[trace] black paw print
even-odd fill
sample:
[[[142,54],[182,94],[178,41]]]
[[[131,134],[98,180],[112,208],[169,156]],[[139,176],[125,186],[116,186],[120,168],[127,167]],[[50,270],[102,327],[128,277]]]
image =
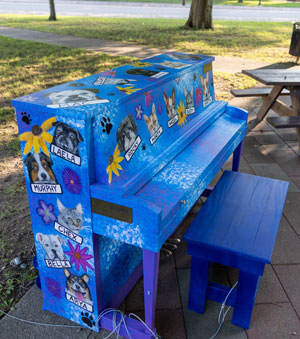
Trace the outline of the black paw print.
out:
[[[146,146],[143,142],[142,146],[142,150],[146,150]]]
[[[22,120],[25,124],[29,125],[32,120],[30,117],[30,114],[25,113],[27,112],[23,112],[21,113],[22,119]]]
[[[101,126],[102,124],[103,129],[102,131],[107,133],[108,134],[109,134],[113,126],[110,121],[110,119],[108,116],[107,118],[103,117],[101,121]]]
[[[90,314],[86,312],[81,312],[82,320],[84,323],[90,327],[92,327],[96,325],[92,315],[88,315]]]

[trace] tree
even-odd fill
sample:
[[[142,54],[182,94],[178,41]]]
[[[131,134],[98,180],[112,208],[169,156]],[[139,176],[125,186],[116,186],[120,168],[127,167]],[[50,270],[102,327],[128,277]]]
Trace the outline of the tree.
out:
[[[185,25],[185,27],[189,28],[200,29],[213,29],[212,16],[212,12],[213,0],[192,0],[192,3],[190,9],[189,17]]]
[[[55,21],[57,20],[56,15],[54,0],[49,0],[50,10],[49,22],[50,21]]]

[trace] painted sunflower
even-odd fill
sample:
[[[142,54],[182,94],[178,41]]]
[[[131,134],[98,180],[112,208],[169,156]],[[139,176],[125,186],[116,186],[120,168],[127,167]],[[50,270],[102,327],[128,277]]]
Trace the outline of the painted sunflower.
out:
[[[177,110],[176,108],[178,115],[178,121],[177,125],[181,127],[186,124],[187,120],[186,121],[185,107],[183,102],[181,100],[180,102],[180,106],[177,105]]]
[[[34,125],[31,132],[25,132],[20,135],[20,140],[22,141],[26,141],[26,144],[24,150],[24,155],[28,154],[31,150],[33,146],[34,149],[34,153],[40,153],[40,147],[44,153],[49,156],[50,155],[47,147],[45,142],[50,143],[52,142],[53,136],[47,132],[52,126],[52,124],[56,121],[56,117],[53,117],[43,122],[41,126],[37,125]]]
[[[119,86],[116,86],[116,88],[120,90],[122,92],[126,93],[128,95],[137,91],[141,89],[142,88],[134,88],[134,86],[125,87],[123,88]]]
[[[109,160],[109,164],[106,170],[107,174],[108,172],[109,177],[108,180],[110,184],[111,182],[112,176],[112,172],[114,172],[118,177],[119,175],[118,169],[122,171],[122,167],[118,164],[124,159],[124,157],[120,157],[120,152],[118,148],[118,143],[114,151],[113,155],[110,156]]]

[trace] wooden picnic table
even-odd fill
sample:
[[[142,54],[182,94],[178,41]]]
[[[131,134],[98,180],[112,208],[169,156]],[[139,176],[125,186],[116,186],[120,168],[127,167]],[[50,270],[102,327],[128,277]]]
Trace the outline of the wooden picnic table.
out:
[[[300,71],[289,70],[281,69],[256,69],[254,70],[242,70],[242,73],[247,75],[260,82],[265,85],[271,85],[272,89],[269,94],[262,99],[262,104],[257,114],[257,121],[261,122],[271,108],[273,110],[281,116],[300,116]],[[289,90],[290,94],[291,102],[292,106],[290,107],[288,106],[278,99],[284,89]],[[297,132],[300,146],[300,128],[296,128]]]

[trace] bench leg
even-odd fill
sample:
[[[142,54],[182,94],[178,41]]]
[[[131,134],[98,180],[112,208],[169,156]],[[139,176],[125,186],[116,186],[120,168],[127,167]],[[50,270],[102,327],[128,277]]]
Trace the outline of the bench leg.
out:
[[[200,313],[204,313],[205,307],[206,294],[207,290],[208,282],[209,262],[205,260],[193,257],[192,255],[191,267],[190,282],[189,295],[189,299],[188,308],[193,311]]]
[[[236,300],[233,313],[232,324],[239,326],[243,328],[248,329],[250,326],[251,317],[253,308],[255,302],[256,294],[260,280],[260,275],[251,274],[240,270],[239,277],[239,283],[238,281]]]
[[[240,159],[242,151],[243,141],[242,141],[234,151],[233,154],[232,167],[232,171],[234,171],[238,172],[240,163]]]

